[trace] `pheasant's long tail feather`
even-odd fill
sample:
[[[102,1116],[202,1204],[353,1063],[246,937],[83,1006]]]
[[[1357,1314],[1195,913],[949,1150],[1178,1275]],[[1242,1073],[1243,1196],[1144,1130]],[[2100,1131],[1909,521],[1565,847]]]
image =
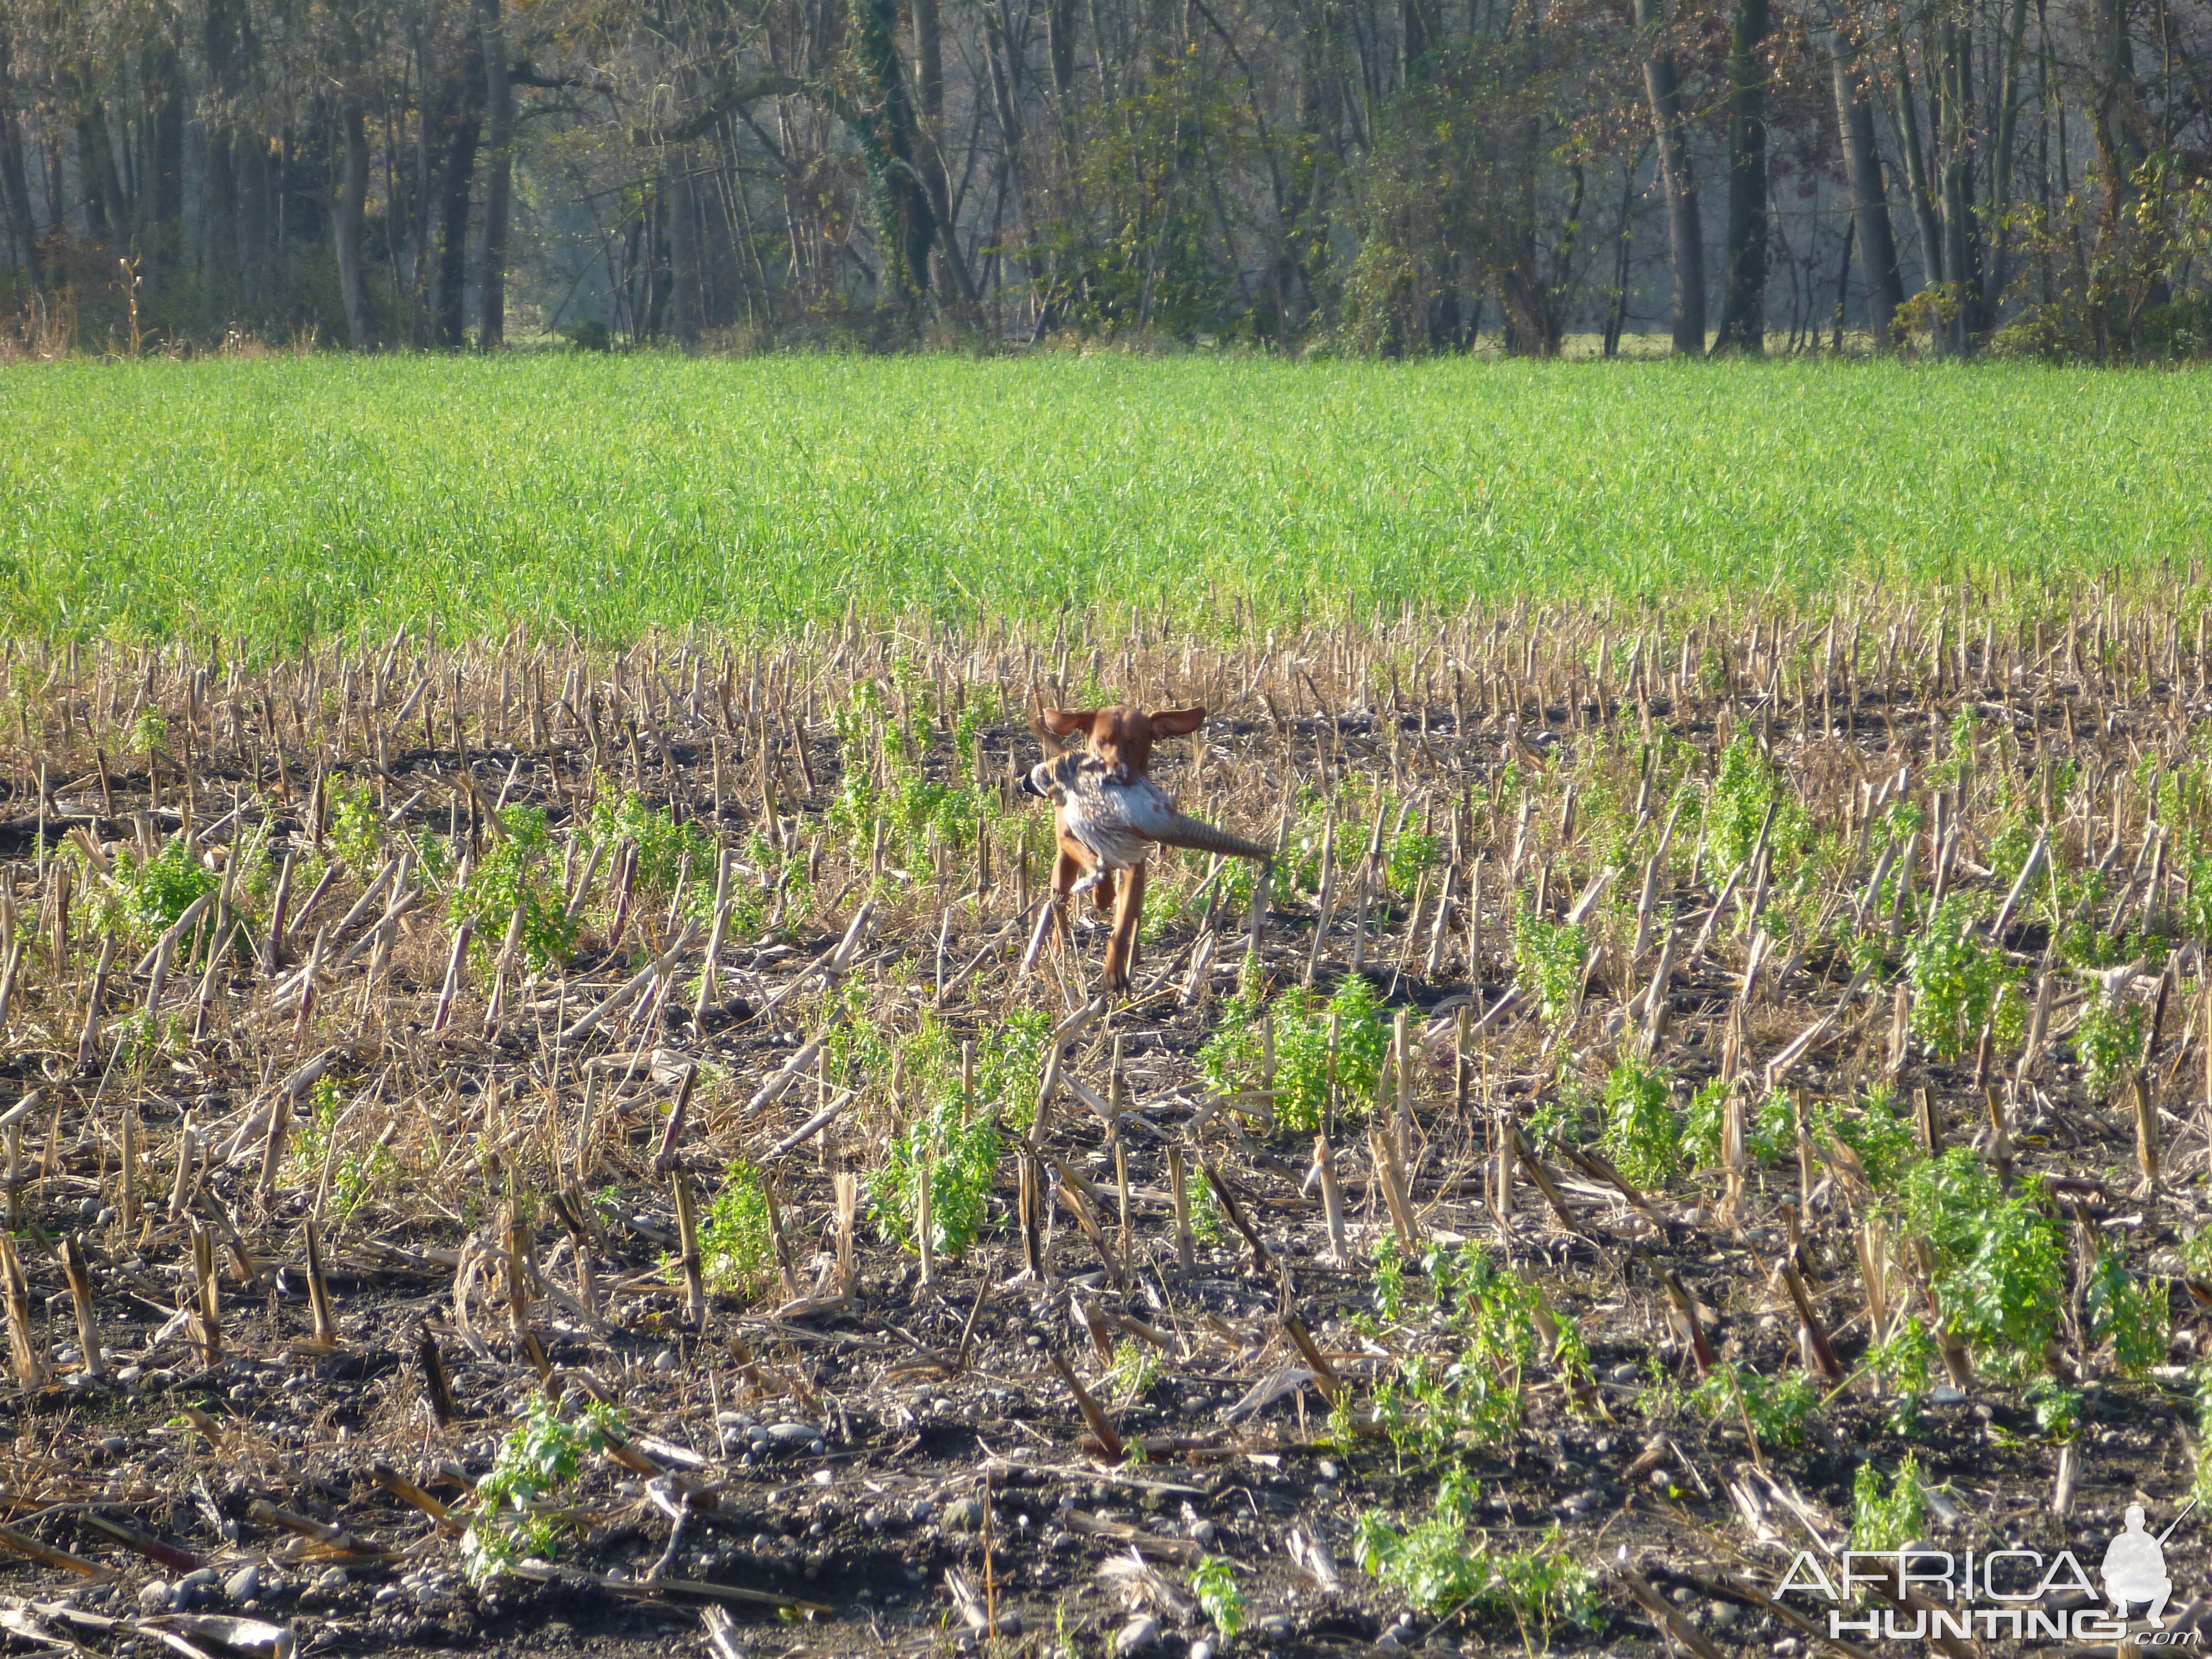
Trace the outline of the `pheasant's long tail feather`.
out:
[[[1261,863],[1272,862],[1273,850],[1238,836],[1228,831],[1178,812],[1173,812],[1162,830],[1146,831],[1150,838],[1161,844],[1230,856],[1250,859]]]

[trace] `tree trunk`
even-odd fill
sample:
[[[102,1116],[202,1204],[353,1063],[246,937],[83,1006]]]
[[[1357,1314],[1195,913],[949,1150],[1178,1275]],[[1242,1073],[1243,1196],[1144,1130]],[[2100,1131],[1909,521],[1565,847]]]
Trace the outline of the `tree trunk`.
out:
[[[239,236],[241,266],[241,296],[259,323],[266,320],[268,303],[278,290],[273,264],[280,252],[272,239],[270,208],[270,174],[268,137],[250,128],[239,135],[235,142],[239,198]]]
[[[480,52],[465,53],[463,72],[453,100],[456,112],[448,133],[442,180],[438,270],[434,311],[434,328],[437,342],[451,350],[465,346],[465,267],[472,182],[481,132],[481,112],[484,100],[483,58]]]
[[[937,238],[939,262],[969,324],[979,321],[975,292],[952,221],[948,177],[945,161],[944,83],[939,0],[910,0],[915,53],[915,85],[919,112],[917,169],[926,189]]]
[[[1992,170],[1989,217],[1993,237],[1984,299],[1984,315],[1992,327],[1997,322],[2009,276],[2008,235],[2003,217],[2011,209],[2012,163],[2021,101],[2020,72],[2027,23],[2027,0],[2012,0],[2001,84],[2002,98]]]
[[[11,232],[20,249],[30,280],[35,286],[43,277],[36,223],[28,188],[21,130],[15,116],[13,100],[10,46],[5,33],[0,33],[0,191]]]
[[[370,161],[362,99],[349,89],[342,94],[340,125],[343,149],[341,180],[333,231],[349,346],[358,351],[370,344],[368,310],[361,240]]]
[[[1832,355],[1840,355],[1843,349],[1850,277],[1857,222],[1855,216],[1846,220],[1846,229],[1839,262],[1832,318],[1831,344]],[[1808,339],[1814,337],[1814,325],[1808,320]]]
[[[238,30],[229,0],[205,0],[202,46],[216,106],[206,125],[201,219],[202,276],[210,322],[219,325],[229,320],[235,303],[239,268],[236,223],[237,199],[232,121],[238,90]]]
[[[1437,19],[1432,13],[1430,0],[1401,0],[1400,29],[1402,55],[1401,73],[1403,85],[1413,88],[1428,78],[1433,54],[1440,42]]]
[[[1922,288],[1939,286],[1945,281],[1944,245],[1920,137],[1908,65],[1901,41],[1898,46],[1894,104],[1922,258]]]
[[[96,104],[93,110],[81,116],[76,124],[75,133],[81,196],[87,240],[97,246],[107,246],[112,237],[110,217],[110,199],[99,165],[92,130],[100,118]]]
[[[118,244],[126,240],[132,216],[131,201],[120,171],[104,106],[95,100],[81,131],[90,142],[92,174],[102,199],[110,237]]]
[[[2138,126],[2139,105],[2135,81],[2127,0],[2094,0],[2090,8],[2096,66],[2093,83],[2092,134],[2108,181],[2109,203],[2115,204],[2132,200],[2136,192],[2134,176],[2144,159],[2145,149]]]
[[[678,344],[687,350],[696,348],[702,331],[701,263],[698,253],[696,198],[692,176],[693,157],[688,147],[678,146],[668,151],[667,198],[672,274],[671,312],[672,329]]]
[[[1644,80],[1659,155],[1661,181],[1667,202],[1673,289],[1673,349],[1677,354],[1700,355],[1705,349],[1705,286],[1702,224],[1676,67],[1670,51],[1656,46],[1644,62]],[[1637,0],[1637,27],[1655,41],[1663,21],[1658,0]]]
[[[481,319],[477,344],[480,350],[491,353],[503,346],[505,311],[504,282],[512,184],[514,103],[508,56],[499,0],[477,0],[486,82],[488,164],[479,277]]]
[[[1832,63],[1833,90],[1847,179],[1854,205],[1853,223],[1865,269],[1869,323],[1877,352],[1892,345],[1892,321],[1903,300],[1893,235],[1876,145],[1873,109],[1859,76],[1848,41],[1839,31],[1835,39]]]
[[[869,174],[884,246],[885,289],[908,309],[928,288],[928,256],[937,237],[934,216],[915,166],[919,145],[915,112],[907,92],[896,46],[896,0],[851,0],[852,52],[861,87],[853,128]]]
[[[149,106],[146,138],[148,180],[141,193],[146,210],[146,240],[155,271],[164,276],[176,267],[183,239],[185,101],[181,56],[173,44],[164,43],[146,53],[141,66]]]
[[[1729,101],[1728,131],[1730,165],[1726,271],[1722,323],[1713,349],[1758,353],[1763,350],[1767,258],[1768,218],[1764,45],[1771,17],[1768,0],[1736,0],[1729,62]]]
[[[1954,19],[1947,19],[1941,27],[1944,171],[1942,199],[1945,235],[1945,270],[1954,289],[1954,307],[1948,332],[1950,351],[1960,357],[1970,354],[1981,331],[1978,232],[1974,221],[1972,169],[1972,106],[1970,40]]]

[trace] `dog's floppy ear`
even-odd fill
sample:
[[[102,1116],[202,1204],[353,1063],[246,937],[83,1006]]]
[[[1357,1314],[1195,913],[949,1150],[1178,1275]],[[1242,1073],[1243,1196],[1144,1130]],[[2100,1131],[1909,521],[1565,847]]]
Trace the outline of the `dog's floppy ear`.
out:
[[[1153,712],[1148,718],[1153,735],[1158,738],[1182,736],[1195,732],[1203,723],[1207,714],[1204,708],[1194,708]]]
[[[1087,735],[1091,729],[1097,715],[1096,710],[1070,710],[1046,709],[1041,712],[1043,724],[1053,733],[1062,738],[1071,738],[1079,734]]]

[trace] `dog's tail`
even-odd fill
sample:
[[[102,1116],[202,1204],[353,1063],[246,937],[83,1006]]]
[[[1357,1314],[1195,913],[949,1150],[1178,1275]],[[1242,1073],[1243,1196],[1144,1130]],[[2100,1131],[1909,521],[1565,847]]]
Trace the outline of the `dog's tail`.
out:
[[[1263,864],[1272,863],[1273,850],[1177,811],[1170,812],[1163,829],[1146,832],[1159,844],[1224,855],[1249,859]]]

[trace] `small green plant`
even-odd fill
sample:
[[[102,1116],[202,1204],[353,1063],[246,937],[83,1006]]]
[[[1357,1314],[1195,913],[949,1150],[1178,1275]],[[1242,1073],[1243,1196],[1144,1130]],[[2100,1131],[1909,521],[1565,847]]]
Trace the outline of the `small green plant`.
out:
[[[1636,1395],[1636,1411],[1648,1421],[1658,1422],[1674,1419],[1690,1408],[1693,1397],[1657,1358],[1649,1357],[1644,1366],[1644,1379]]]
[[[347,1222],[375,1194],[395,1181],[400,1172],[397,1157],[380,1140],[332,1160],[329,1203],[341,1223]],[[337,1081],[327,1075],[316,1082],[308,1097],[309,1113],[293,1140],[294,1179],[307,1186],[319,1182],[341,1114],[341,1099]]]
[[[1978,895],[1961,891],[1947,896],[1930,915],[1906,955],[1905,969],[1912,987],[1912,1030],[1939,1058],[1954,1059],[1977,1041],[1983,1024],[1996,1012],[2010,1018],[1992,1022],[2000,1042],[2018,1042],[2020,1015],[2018,998],[1999,1000],[2014,975],[2002,951],[1977,940],[1972,931],[1982,902]]]
[[[1914,1131],[1892,1091],[1884,1086],[1873,1089],[1864,1097],[1856,1115],[1832,1103],[1825,1103],[1810,1114],[1819,1132],[1841,1141],[1856,1155],[1869,1182],[1878,1191],[1887,1191],[1920,1153]]]
[[[1201,1609],[1224,1644],[1233,1641],[1246,1622],[1247,1608],[1244,1596],[1236,1580],[1234,1566],[1225,1559],[1203,1554],[1189,1573],[1189,1586]]]
[[[1555,1032],[1578,1004],[1589,951],[1584,927],[1552,922],[1538,915],[1525,902],[1517,908],[1513,930],[1513,947],[1520,986],[1535,996],[1545,1025]]]
[[[1533,1628],[1543,1640],[1559,1621],[1595,1629],[1600,1613],[1591,1575],[1561,1548],[1558,1527],[1548,1528],[1537,1546],[1510,1552],[1498,1552],[1469,1528],[1478,1490],[1473,1480],[1455,1468],[1441,1481],[1431,1516],[1401,1529],[1385,1510],[1371,1509],[1361,1514],[1355,1529],[1354,1555],[1361,1569],[1400,1595],[1424,1618],[1439,1619],[1462,1609],[1511,1618],[1524,1633]]]
[[[2191,1496],[2203,1503],[2212,1504],[2212,1364],[2200,1364],[2195,1370],[2197,1452]]]
[[[1190,1228],[1194,1244],[1211,1248],[1228,1243],[1220,1207],[1209,1183],[1200,1177],[1188,1179],[1186,1184]]]
[[[957,1256],[982,1231],[989,1191],[1000,1156],[1001,1142],[994,1123],[987,1116],[969,1117],[957,1094],[942,1097],[892,1142],[889,1157],[877,1173],[871,1188],[871,1213],[880,1231],[903,1248],[914,1250],[918,1194],[924,1178],[929,1181],[932,1249],[935,1253]]]
[[[1126,1403],[1147,1395],[1164,1374],[1157,1355],[1149,1346],[1126,1340],[1118,1344],[1105,1376],[1111,1389]]]
[[[93,933],[117,931],[136,943],[147,943],[177,922],[196,900],[217,890],[221,878],[193,854],[182,836],[169,836],[155,856],[141,860],[127,850],[116,859],[106,883],[96,885],[86,921]],[[185,940],[179,959],[190,955],[191,941]]]
[[[1867,1364],[1899,1398],[1892,1417],[1892,1426],[1900,1432],[1911,1432],[1917,1424],[1918,1402],[1927,1395],[1931,1385],[1931,1366],[1937,1352],[1934,1339],[1919,1318],[1909,1315],[1899,1320],[1886,1340],[1868,1349]]]
[[[2101,1100],[2111,1100],[2140,1061],[2142,1040],[2142,1008],[2136,1003],[2117,1004],[2100,996],[2083,1009],[2073,1039],[2085,1083],[2093,1097]]]
[[[763,1179],[752,1165],[740,1158],[728,1164],[698,1235],[702,1276],[709,1289],[751,1297],[762,1294],[770,1284],[775,1267],[772,1231]]]
[[[2039,1432],[2055,1442],[2071,1438],[2079,1430],[2082,1395],[2047,1375],[2030,1378],[2022,1393],[2034,1411]]]
[[[1426,1316],[1457,1344],[1456,1356],[1443,1362],[1419,1353],[1405,1358],[1376,1386],[1375,1418],[1402,1458],[1432,1459],[1451,1452],[1462,1443],[1493,1445],[1517,1430],[1522,1413],[1522,1378],[1538,1355],[1537,1291],[1516,1273],[1494,1267],[1481,1247],[1470,1242],[1454,1251],[1434,1246],[1423,1256],[1424,1278],[1433,1300]],[[1403,1279],[1388,1296],[1403,1314]]]
[[[373,793],[367,787],[351,787],[333,781],[329,786],[326,839],[356,879],[367,880],[380,861],[384,840],[384,825]]]
[[[2063,1252],[2057,1225],[2037,1205],[2041,1187],[2031,1178],[2021,1194],[2006,1198],[1988,1164],[1971,1150],[1960,1147],[1913,1165],[1905,1176],[1900,1195],[1908,1228],[1929,1243],[1936,1267],[1935,1289],[1946,1327],[1965,1342],[1976,1365],[2000,1380],[2023,1376],[2042,1369],[2045,1349],[2057,1328]]]
[[[1693,1096],[1682,1128],[1681,1145],[1700,1169],[1719,1168],[1723,1164],[1727,1105],[1730,1085],[1717,1077],[1700,1087]],[[1745,1152],[1753,1165],[1771,1165],[1794,1153],[1796,1143],[1795,1115],[1791,1098],[1784,1090],[1773,1090],[1745,1115]]]
[[[142,711],[131,726],[129,736],[129,745],[131,750],[150,757],[161,750],[166,741],[167,727],[166,717],[159,708],[149,707]]]
[[[714,842],[696,823],[678,823],[669,808],[653,808],[634,790],[623,790],[617,799],[610,790],[602,792],[588,827],[588,837],[611,860],[616,848],[626,841],[635,847],[634,886],[640,894],[659,896],[672,893],[681,881],[685,888],[684,914],[695,919],[706,920],[713,915],[717,861]]]
[[[2087,1279],[2085,1301],[2091,1324],[2091,1341],[2110,1341],[2115,1367],[2124,1376],[2136,1376],[2165,1359],[2170,1339],[2170,1297],[2166,1280],[2142,1281],[2129,1273],[2124,1254],[2109,1247],[2101,1251]]]
[[[518,948],[523,970],[533,975],[567,957],[574,944],[578,924],[570,917],[551,858],[551,842],[543,808],[517,805],[498,814],[504,831],[471,866],[467,882],[453,890],[448,907],[453,921],[474,921],[474,948],[479,964],[487,970],[503,947],[507,933],[518,910],[522,917]]]
[[[1373,1277],[1376,1310],[1386,1323],[1395,1325],[1401,1322],[1405,1310],[1404,1265],[1395,1234],[1384,1232],[1375,1245]]]
[[[1048,1010],[1036,1007],[1017,1008],[983,1029],[975,1054],[975,1088],[977,1104],[1011,1128],[1025,1133],[1035,1115],[1036,1087],[1053,1021]]]
[[[475,1514],[461,1540],[460,1553],[465,1571],[476,1583],[498,1575],[522,1558],[552,1559],[559,1535],[553,1518],[538,1511],[544,1499],[575,1478],[583,1453],[604,1449],[609,1431],[628,1432],[620,1410],[592,1402],[575,1425],[562,1423],[554,1402],[533,1395],[516,1427],[502,1440],[492,1471],[478,1482],[472,1500]]]
[[[1785,781],[1748,732],[1736,736],[1723,752],[1705,806],[1705,820],[1716,865],[1724,872],[1749,859],[1771,805],[1775,816],[1766,840],[1778,872],[1791,867],[1810,836],[1810,820],[1804,809],[1790,796]]]
[[[1820,1403],[1819,1387],[1808,1374],[1800,1370],[1771,1380],[1724,1361],[1711,1371],[1692,1393],[1690,1402],[1711,1420],[1740,1414],[1763,1443],[1796,1444],[1802,1437],[1803,1423]]]
[[[1603,1149],[1625,1176],[1639,1186],[1659,1187],[1680,1167],[1681,1130],[1669,1101],[1669,1088],[1664,1072],[1626,1055],[1614,1065],[1604,1092],[1607,1124]]]
[[[1332,1023],[1338,1036],[1334,1067],[1336,1111],[1347,1119],[1364,1118],[1372,1109],[1389,1040],[1384,1009],[1371,984],[1355,975],[1346,979],[1328,1002],[1322,1004],[1306,988],[1296,986],[1274,1000],[1270,1012],[1274,1054],[1273,1103],[1277,1121],[1285,1127],[1310,1133],[1322,1126],[1330,1099]],[[1221,1024],[1198,1055],[1201,1073],[1218,1094],[1255,1091],[1263,1086],[1265,1059],[1261,1023],[1265,993],[1256,979],[1249,978],[1224,1006]]]
[[[1421,872],[1434,866],[1439,860],[1443,851],[1438,838],[1410,824],[1398,830],[1383,845],[1383,857],[1387,882],[1391,890],[1402,896],[1412,896]]]
[[[1880,1473],[1870,1462],[1861,1465],[1854,1480],[1853,1547],[1861,1551],[1882,1552],[1894,1551],[1923,1534],[1928,1519],[1928,1505],[1919,1466],[1916,1455],[1908,1453],[1897,1468],[1885,1493]]]
[[[2199,1229],[2185,1237],[2179,1246],[2179,1252],[2187,1278],[2199,1285],[2212,1285],[2212,1225]]]

